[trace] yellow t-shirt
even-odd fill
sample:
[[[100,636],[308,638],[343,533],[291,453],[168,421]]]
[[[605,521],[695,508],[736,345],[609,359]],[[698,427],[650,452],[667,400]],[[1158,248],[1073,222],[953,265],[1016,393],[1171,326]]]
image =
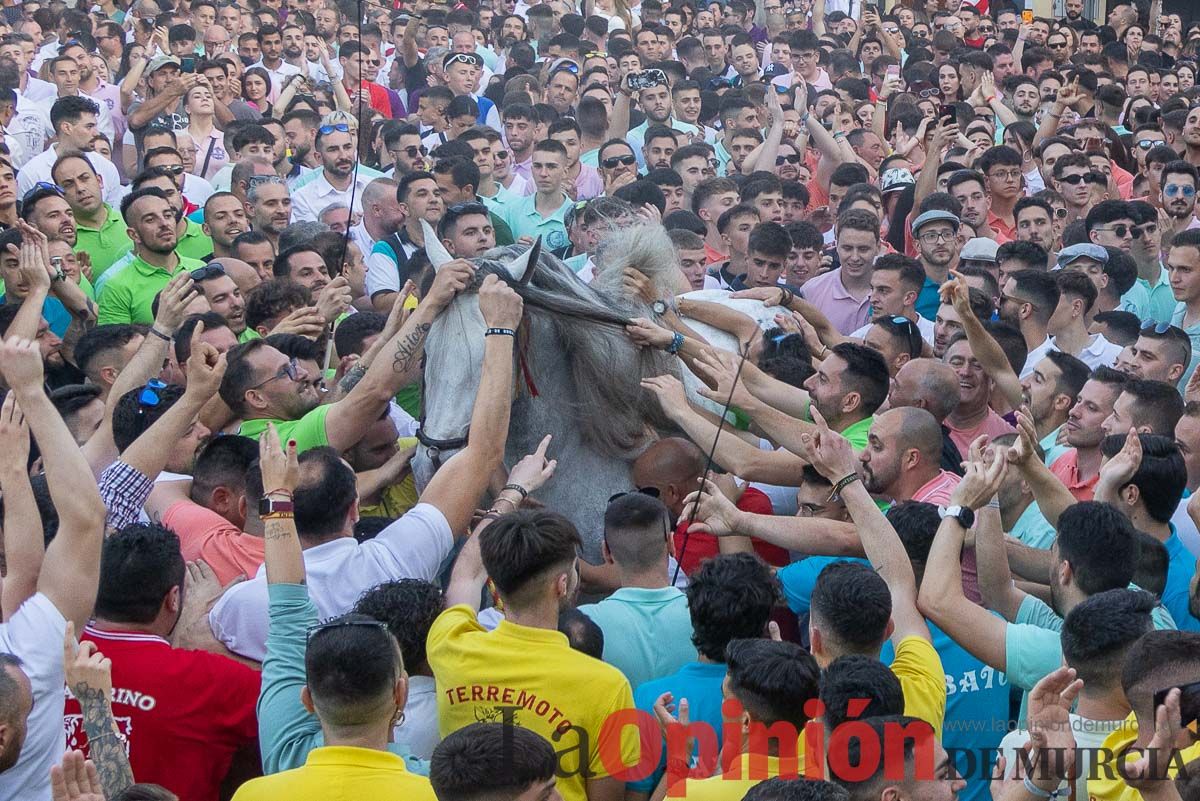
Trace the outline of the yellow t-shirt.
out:
[[[787,779],[805,778],[804,742],[802,738],[797,745],[797,758],[756,757],[746,753],[741,754],[724,773],[702,779],[686,779],[670,789],[666,797],[681,799],[685,801],[740,801],[751,788],[768,778],[781,777]]]
[[[482,628],[470,606],[458,605],[445,610],[434,623],[427,638],[427,658],[436,679],[439,726],[442,737],[476,722],[511,722],[542,735],[560,755],[560,773],[569,774],[558,779],[558,788],[565,801],[587,801],[585,778],[580,763],[586,758],[585,771],[602,778],[638,762],[640,748],[631,689],[627,680],[616,668],[571,649],[565,636],[558,632],[519,625],[505,620],[491,633]],[[604,727],[606,719],[625,709],[628,725]]]
[[[1093,768],[1096,778],[1089,778],[1087,785],[1089,801],[1142,801],[1141,793],[1127,784],[1113,762],[1106,766],[1097,766]],[[1119,754],[1133,744],[1138,738],[1138,726],[1135,715],[1131,713],[1123,726],[1109,735],[1103,742],[1102,750],[1114,754]],[[1174,778],[1177,774],[1177,766],[1181,764],[1186,765],[1200,758],[1200,743],[1196,743],[1180,751],[1179,756],[1168,763],[1168,775]],[[1138,760],[1142,754],[1135,751],[1125,755],[1124,760],[1127,764]],[[1111,778],[1106,774],[1111,770]]]
[[[310,751],[304,766],[248,781],[236,791],[232,801],[275,801],[282,799],[289,801],[361,801],[365,799],[402,799],[406,801],[437,801],[428,778],[408,772],[402,757],[389,752],[357,747],[325,746]]]
[[[897,646],[891,668],[901,684],[905,701],[904,714],[929,722],[940,742],[946,707],[946,681],[940,657],[929,641],[917,636],[904,637]]]

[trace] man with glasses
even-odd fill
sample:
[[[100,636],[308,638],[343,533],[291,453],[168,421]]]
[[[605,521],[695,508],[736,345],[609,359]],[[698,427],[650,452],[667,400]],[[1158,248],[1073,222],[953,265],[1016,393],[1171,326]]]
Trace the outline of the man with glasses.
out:
[[[934,319],[941,304],[940,287],[948,280],[950,271],[957,267],[961,245],[958,233],[960,226],[960,219],[950,211],[932,210],[919,215],[911,225],[912,235],[918,246],[918,255],[926,277],[915,305],[916,311],[927,319]]]
[[[87,252],[92,266],[92,280],[97,279],[119,258],[133,246],[124,222],[117,211],[103,200],[103,181],[90,160],[81,154],[69,154],[58,159],[51,169],[52,177],[62,189],[62,196],[74,218],[76,252]]]
[[[1093,185],[1105,183],[1103,176],[1094,170],[1089,160],[1083,153],[1073,152],[1059,156],[1055,162],[1052,173],[1054,188],[1064,197],[1068,214],[1066,220],[1068,224],[1087,216],[1091,207],[1091,194]],[[1043,149],[1043,154],[1049,153],[1049,149]]]
[[[1125,202],[1118,200],[1106,200],[1096,205],[1086,214],[1085,227],[1090,241],[1101,246],[1118,248],[1128,254],[1131,250],[1133,238],[1141,235],[1133,221],[1134,215]]]
[[[194,270],[205,266],[201,261],[176,254],[180,216],[162,189],[154,187],[138,188],[122,201],[121,209],[133,246],[132,258],[127,267],[114,271],[100,295],[98,324],[127,323],[151,323],[154,319],[152,308],[155,297],[180,270]]]
[[[1172,230],[1176,231],[1200,228],[1200,220],[1195,216],[1196,194],[1198,186],[1198,172],[1196,167],[1186,161],[1178,160],[1164,165],[1160,176],[1161,194],[1160,206],[1167,214]]]
[[[1016,203],[1023,195],[1022,159],[1020,153],[1008,146],[1000,145],[987,149],[979,158],[977,166],[986,180],[986,189],[990,199],[990,210],[988,216],[988,226],[1007,241],[1015,238],[1015,223],[1013,212]],[[1036,86],[1032,90],[1036,101]]]
[[[604,194],[611,196],[614,191],[637,180],[638,176],[637,158],[631,145],[622,138],[613,138],[604,143],[599,150],[598,161],[600,172],[604,182]]]
[[[41,182],[47,183],[52,180],[51,169],[61,154],[77,151],[82,152],[103,179],[103,198],[108,203],[118,202],[122,196],[121,178],[114,165],[106,159],[94,153],[94,142],[98,131],[97,124],[99,108],[95,102],[85,97],[70,96],[57,99],[51,108],[50,119],[58,141],[25,163],[18,174],[18,193],[23,196]]]
[[[354,163],[358,160],[356,140],[347,124],[340,123],[332,125],[322,125],[317,132],[314,146],[323,167],[317,177],[297,189],[292,197],[292,217],[294,221],[315,221],[320,210],[334,203],[342,203],[349,207],[353,216],[362,214],[362,198],[365,188],[374,179],[364,174],[355,175]]]
[[[388,123],[384,130],[384,145],[392,160],[392,168],[388,175],[397,180],[412,172],[425,170],[427,150],[421,141],[420,132],[417,126],[406,123]]]

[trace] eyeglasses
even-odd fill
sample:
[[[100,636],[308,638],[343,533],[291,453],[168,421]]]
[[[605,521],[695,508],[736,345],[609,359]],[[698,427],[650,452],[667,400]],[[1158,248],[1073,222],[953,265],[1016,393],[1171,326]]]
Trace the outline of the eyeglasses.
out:
[[[64,197],[64,192],[62,188],[56,184],[39,180],[31,189],[26,192],[23,198],[23,203],[27,203],[34,196],[39,192],[52,194],[60,197]]]
[[[161,392],[166,389],[167,384],[157,379],[152,379],[143,387],[138,396],[139,414],[142,414],[144,408],[156,408],[161,402]]]
[[[1192,186],[1173,184],[1163,186],[1163,194],[1168,197],[1172,197],[1180,195],[1186,198],[1194,196],[1196,192],[1196,188]]]
[[[611,495],[608,499],[607,503],[611,503],[620,498],[634,493],[641,494],[655,498],[660,498],[660,490],[656,487],[649,486],[647,487],[639,487],[633,492],[621,492]]]
[[[250,389],[257,389],[271,382],[285,377],[294,382],[299,381],[301,373],[297,358],[292,358],[283,366],[276,373],[265,380],[249,388]]]
[[[345,123],[339,123],[331,125],[324,125],[319,127],[318,132],[323,136],[336,132],[350,133],[350,129],[349,125]]]
[[[987,177],[991,179],[1000,181],[1011,180],[1018,180],[1021,176],[1021,171],[1018,169],[1012,169],[1010,170],[999,170],[988,173]]]
[[[1096,226],[1091,230],[1102,231],[1108,231],[1114,233],[1116,237],[1123,238],[1127,235],[1131,235],[1134,240],[1140,238],[1142,232],[1135,226],[1123,224],[1116,224],[1111,226]]]
[[[636,157],[633,155],[617,156],[604,159],[601,163],[601,166],[607,169],[613,169],[620,165],[629,166],[636,164]]]
[[[495,159],[503,161],[503,160],[507,160],[509,156],[509,152],[505,150],[498,150],[493,152]]]
[[[348,619],[344,617],[335,619],[309,627],[306,633],[306,643],[310,642],[313,637],[321,632],[339,628],[362,627],[376,629],[391,635],[387,626],[383,621],[352,618]]]
[[[255,175],[247,179],[247,187],[251,189],[256,188],[265,184],[286,184],[286,180],[278,175]]]
[[[190,271],[190,276],[193,281],[200,282],[227,275],[223,266],[219,264],[208,264],[203,267]]]
[[[779,166],[785,163],[792,164],[800,164],[803,158],[798,154],[793,154],[791,155],[779,155],[776,159],[776,165]]]
[[[926,244],[934,244],[941,241],[951,242],[958,236],[956,231],[950,231],[929,231],[919,234],[919,239]]]

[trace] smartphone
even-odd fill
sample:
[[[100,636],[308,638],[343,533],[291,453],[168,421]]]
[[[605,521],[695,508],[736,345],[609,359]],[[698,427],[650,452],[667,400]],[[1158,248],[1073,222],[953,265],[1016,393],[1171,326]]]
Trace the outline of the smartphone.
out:
[[[1032,9],[1026,9],[1022,11],[1022,19],[1025,24],[1028,24],[1032,23],[1034,16]]]
[[[938,116],[941,121],[946,122],[954,122],[957,117],[957,110],[954,104],[941,104],[939,107]]]
[[[888,79],[899,78],[900,74],[900,69],[899,65],[889,65],[886,69],[885,78]]]
[[[180,60],[180,71],[183,73],[192,73],[195,71],[196,61],[195,57],[191,56],[183,56]]]
[[[629,89],[639,91],[648,88],[667,84],[666,76],[664,71],[659,69],[650,69],[629,74]]]
[[[1178,687],[1181,691],[1180,703],[1181,719],[1181,725],[1186,728],[1191,728],[1195,731],[1194,727],[1200,716],[1200,681]],[[1174,686],[1160,690],[1155,693],[1153,699],[1153,706],[1155,710],[1164,703],[1167,695]]]

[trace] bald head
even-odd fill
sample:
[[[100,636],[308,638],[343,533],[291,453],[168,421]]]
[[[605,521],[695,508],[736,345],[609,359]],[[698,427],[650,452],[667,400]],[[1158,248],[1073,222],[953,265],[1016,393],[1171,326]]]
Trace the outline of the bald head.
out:
[[[921,358],[908,361],[896,374],[889,401],[891,408],[906,407],[916,407],[926,410],[939,425],[959,403],[960,397],[957,377],[952,367],[936,359]]]
[[[378,178],[369,183],[363,191],[362,199],[364,206],[385,202],[390,198],[395,198],[398,186],[398,183],[394,180],[386,178]]]
[[[935,465],[940,463],[942,444],[942,435],[940,424],[928,410],[911,406],[896,407],[876,416],[875,426],[883,438],[892,438],[906,448],[915,448],[920,452],[922,459]]]
[[[692,485],[700,477],[704,469],[705,459],[703,451],[691,441],[681,438],[667,438],[658,441],[652,445],[635,461],[633,469],[636,483],[640,486],[667,484]],[[643,482],[640,477],[651,479]]]
[[[209,264],[222,266],[229,277],[233,280],[243,295],[247,294],[262,281],[257,271],[247,262],[231,257],[221,257],[210,260]]]

